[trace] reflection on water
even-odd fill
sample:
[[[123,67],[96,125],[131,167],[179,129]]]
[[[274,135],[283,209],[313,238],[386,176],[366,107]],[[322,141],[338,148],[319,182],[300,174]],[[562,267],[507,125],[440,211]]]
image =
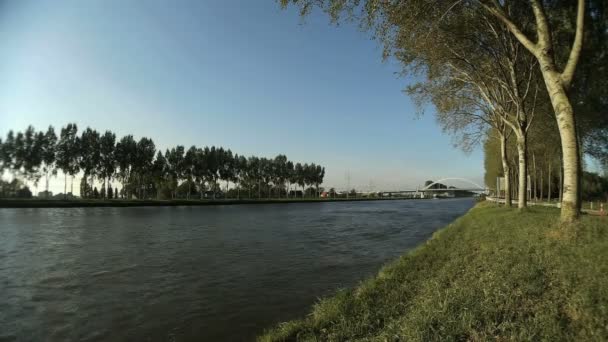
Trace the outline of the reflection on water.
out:
[[[190,207],[32,209],[0,209],[0,340],[47,341],[156,341],[249,340],[272,324],[304,315],[319,296],[329,295],[339,287],[353,286],[360,280],[375,273],[382,264],[425,240],[436,230],[461,215],[473,205],[471,198],[449,200],[318,203]]]

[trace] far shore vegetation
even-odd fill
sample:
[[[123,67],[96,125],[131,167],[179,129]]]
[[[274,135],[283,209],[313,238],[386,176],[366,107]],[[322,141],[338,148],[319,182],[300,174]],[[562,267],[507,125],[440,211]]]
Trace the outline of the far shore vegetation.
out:
[[[564,228],[560,225],[559,211],[553,208],[533,207],[521,212],[484,202],[465,215],[438,232],[427,242],[381,269],[376,277],[362,281],[356,288],[339,290],[334,296],[321,299],[308,315],[300,319],[279,324],[259,337],[259,341],[476,341],[494,340],[517,341],[597,341],[608,340],[608,243],[608,217],[582,215],[577,230],[572,226]]]
[[[402,200],[413,199],[413,197],[404,197],[400,196],[386,197],[380,197],[376,195],[364,195],[352,193],[350,197],[342,196],[337,197],[273,198],[250,199],[246,198],[237,199],[233,198],[209,199],[171,199],[167,200],[145,199],[73,199],[69,200],[57,199],[15,198],[0,198],[0,208],[62,208],[85,207],[133,207],[156,206],[199,206],[222,205],[249,204],[278,204],[301,203],[345,202],[388,200]],[[424,199],[432,199],[432,197],[428,197]]]
[[[24,182],[30,182],[37,186],[43,180],[45,190],[39,197],[50,198],[49,179],[56,176],[60,170],[64,179],[64,192],[55,198],[64,199],[74,199],[73,183],[76,176],[80,174],[80,199],[137,199],[144,200],[227,198],[242,199],[319,197],[326,169],[314,163],[293,162],[284,155],[269,158],[239,155],[228,149],[212,146],[203,148],[192,146],[187,149],[181,145],[162,151],[157,149],[153,140],[145,137],[136,141],[132,135],[123,136],[118,142],[114,132],[108,131],[102,134],[88,127],[79,135],[77,125],[71,123],[63,127],[58,137],[52,125],[45,131],[37,131],[31,125],[22,132],[9,131],[5,139],[0,139],[0,176],[5,170],[11,175],[12,181],[0,180],[0,197],[31,197],[31,190]],[[68,177],[71,188],[68,193]],[[225,184],[222,190],[221,183]]]

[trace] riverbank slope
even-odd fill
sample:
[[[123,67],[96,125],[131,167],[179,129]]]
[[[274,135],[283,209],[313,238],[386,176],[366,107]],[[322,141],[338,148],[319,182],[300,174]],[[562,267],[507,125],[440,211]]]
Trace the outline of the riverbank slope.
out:
[[[427,242],[381,269],[377,276],[362,282],[357,288],[339,291],[335,296],[321,300],[305,318],[281,324],[259,337],[260,341],[372,340],[393,341],[476,340],[608,340],[608,217],[583,216],[577,229],[558,227],[559,211],[552,208],[534,207],[523,213],[498,207],[489,203],[481,203],[450,225],[434,234]]]

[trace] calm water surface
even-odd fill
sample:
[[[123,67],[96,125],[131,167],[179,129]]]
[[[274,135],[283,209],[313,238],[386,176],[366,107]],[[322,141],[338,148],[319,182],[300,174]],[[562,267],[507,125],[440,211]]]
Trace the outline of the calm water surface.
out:
[[[382,265],[425,240],[436,230],[461,215],[473,205],[472,199],[285,204],[190,207],[90,208],[50,209],[0,209],[0,341],[248,341],[273,324],[305,315],[318,297],[332,294],[337,288],[352,286],[364,278],[375,274]]]

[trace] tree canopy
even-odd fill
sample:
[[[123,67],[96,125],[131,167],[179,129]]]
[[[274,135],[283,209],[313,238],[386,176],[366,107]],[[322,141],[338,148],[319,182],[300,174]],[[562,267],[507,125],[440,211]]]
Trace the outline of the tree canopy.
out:
[[[502,170],[507,181],[510,173],[506,146],[511,132],[516,139],[519,206],[525,208],[527,180],[533,166],[528,165],[528,135],[532,125],[542,121],[555,121],[557,130],[550,132],[557,136],[561,150],[556,156],[561,165],[562,221],[569,222],[576,220],[580,206],[582,154],[586,153],[606,163],[608,148],[608,121],[605,110],[608,99],[606,95],[606,44],[608,33],[606,29],[606,6],[604,0],[506,1],[484,0],[458,0],[442,1],[416,0],[399,1],[365,0],[279,0],[282,7],[295,5],[304,17],[316,8],[328,14],[333,23],[344,21],[355,22],[381,43],[384,58],[393,58],[400,62],[403,75],[414,75],[423,80],[407,88],[419,104],[432,103],[436,109],[438,121],[447,132],[454,134],[457,145],[469,150],[490,135],[501,140]]]

